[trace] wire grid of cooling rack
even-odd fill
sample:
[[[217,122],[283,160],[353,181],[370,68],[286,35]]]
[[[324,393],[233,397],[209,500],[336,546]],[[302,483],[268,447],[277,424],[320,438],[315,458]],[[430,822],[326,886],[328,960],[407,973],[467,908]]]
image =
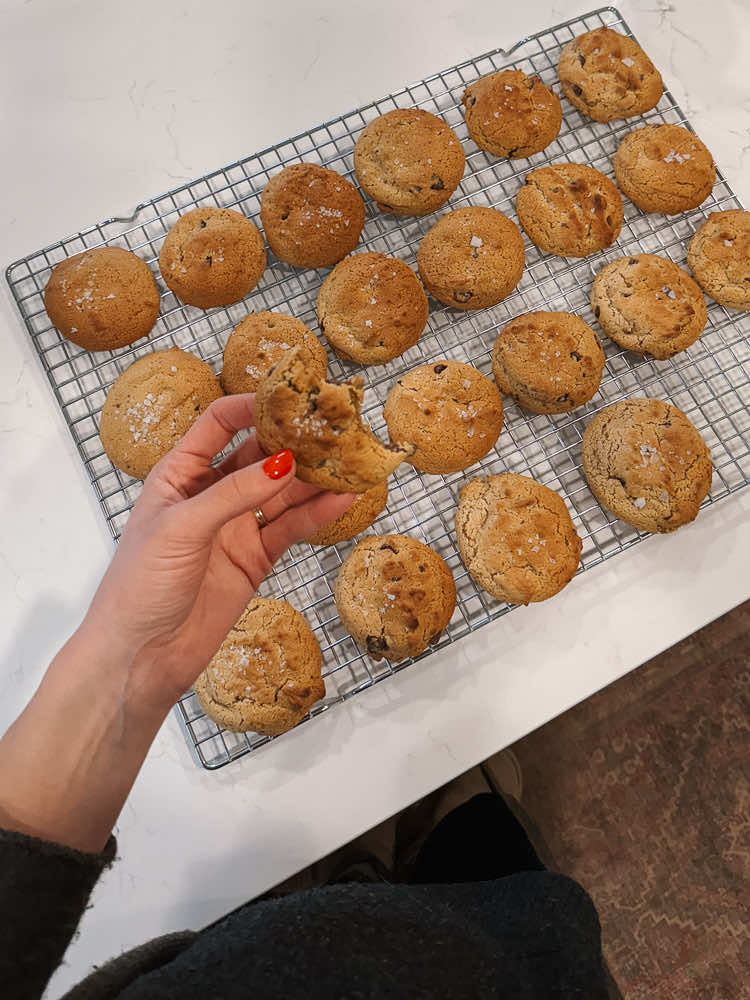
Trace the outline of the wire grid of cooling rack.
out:
[[[287,310],[315,329],[315,298],[324,273],[296,270],[272,258],[259,286],[241,304],[205,312],[182,304],[161,284],[161,314],[149,338],[121,351],[91,354],[60,338],[46,315],[41,295],[52,266],[64,257],[101,244],[121,245],[143,256],[154,269],[162,239],[181,213],[197,205],[232,206],[258,222],[260,193],[270,176],[290,162],[315,161],[353,178],[352,151],[357,136],[370,119],[396,107],[419,106],[443,117],[458,133],[467,154],[467,169],[459,188],[442,211],[468,204],[490,205],[515,218],[514,197],[528,170],[560,159],[585,162],[611,176],[611,159],[621,136],[643,121],[689,124],[668,90],[655,109],[640,119],[603,125],[590,122],[564,101],[564,120],[558,137],[546,150],[526,160],[498,160],[478,149],[467,136],[460,101],[465,86],[477,77],[510,65],[536,75],[557,89],[556,63],[562,45],[581,32],[603,25],[633,35],[616,8],[606,7],[530,36],[507,50],[497,50],[462,63],[140,205],[129,218],[111,218],[9,266],[8,282],[82,459],[114,538],[118,538],[142,486],[110,465],[98,437],[98,417],[110,384],[137,356],[173,345],[192,351],[220,370],[222,349],[233,327],[252,309]],[[459,489],[472,476],[508,471],[530,475],[564,495],[583,543],[580,573],[638,542],[644,536],[601,509],[588,490],[579,465],[582,429],[597,409],[627,396],[646,395],[669,399],[686,412],[711,447],[715,470],[708,506],[750,481],[750,317],[709,302],[707,327],[699,342],[673,359],[661,363],[628,353],[606,341],[607,366],[598,395],[586,406],[567,415],[531,416],[506,399],[505,426],[494,450],[470,470],[449,476],[426,476],[403,464],[392,477],[388,506],[373,528],[376,533],[404,532],[429,544],[447,560],[457,584],[457,606],[452,620],[434,648],[442,648],[512,609],[478,589],[463,567],[456,548],[453,523]],[[413,365],[439,358],[461,360],[491,374],[490,353],[498,329],[519,313],[539,309],[571,311],[595,325],[587,297],[593,276],[608,260],[633,252],[656,252],[684,265],[687,240],[710,211],[741,206],[719,172],[713,192],[700,209],[675,217],[642,214],[625,199],[625,222],[618,241],[606,252],[573,261],[543,254],[527,241],[527,266],[517,290],[494,309],[462,313],[432,302],[428,325],[418,344],[387,365],[362,370],[329,354],[331,377],[344,378],[358,370],[367,382],[363,414],[377,433],[386,432],[381,410],[392,380]],[[322,647],[327,695],[309,714],[316,716],[411,663],[375,662],[357,646],[339,622],[332,594],[338,569],[354,542],[318,549],[299,544],[282,558],[260,593],[284,598],[306,615]],[[216,768],[269,742],[268,737],[225,732],[204,716],[195,696],[188,693],[176,707],[190,744],[203,767]],[[408,219],[378,214],[370,201],[360,247],[398,256],[414,266],[418,243],[438,215]]]

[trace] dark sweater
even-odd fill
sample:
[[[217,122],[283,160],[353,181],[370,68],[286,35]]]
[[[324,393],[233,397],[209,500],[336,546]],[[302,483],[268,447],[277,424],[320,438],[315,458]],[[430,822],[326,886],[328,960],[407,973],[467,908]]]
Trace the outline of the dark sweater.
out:
[[[67,995],[73,1000],[121,997],[125,1000],[271,998],[452,998],[534,1000],[607,998],[600,948],[598,916],[588,896],[576,882],[550,872],[534,870],[490,881],[448,885],[340,885],[248,904],[199,934],[187,932],[158,939],[104,966]],[[115,843],[112,837],[101,855],[88,855],[18,834],[0,831],[0,907],[3,929],[0,951],[0,992],[6,1000],[38,998],[70,942],[98,876],[114,859]]]

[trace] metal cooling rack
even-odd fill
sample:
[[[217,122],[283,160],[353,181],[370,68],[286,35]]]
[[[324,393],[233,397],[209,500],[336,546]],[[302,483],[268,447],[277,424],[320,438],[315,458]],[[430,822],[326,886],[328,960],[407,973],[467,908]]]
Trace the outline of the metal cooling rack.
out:
[[[46,314],[41,296],[52,266],[65,257],[102,244],[121,245],[141,255],[154,269],[162,239],[181,213],[199,204],[236,208],[258,223],[260,193],[271,175],[290,162],[316,161],[353,179],[352,149],[367,121],[396,107],[420,106],[446,119],[463,141],[468,163],[461,185],[442,211],[468,204],[490,205],[515,218],[514,197],[528,170],[561,159],[588,163],[612,177],[611,159],[622,136],[642,119],[602,125],[590,122],[563,100],[564,116],[559,136],[546,150],[526,160],[497,160],[477,148],[467,136],[460,101],[465,86],[479,76],[513,65],[557,88],[556,62],[562,45],[579,33],[605,24],[633,37],[618,10],[609,6],[530,36],[510,48],[479,56],[141,204],[130,217],[108,219],[10,265],[6,278],[72,435],[114,538],[118,538],[142,486],[112,466],[99,443],[98,418],[108,387],[135,358],[172,344],[196,353],[219,371],[223,347],[233,327],[252,309],[285,310],[316,329],[315,300],[323,275],[317,271],[298,271],[272,258],[260,284],[243,303],[206,312],[182,304],[161,284],[161,315],[149,339],[117,352],[91,354],[60,338]],[[580,434],[594,412],[615,401],[635,394],[668,398],[688,414],[711,448],[715,472],[706,507],[750,482],[750,314],[731,313],[710,300],[707,327],[698,343],[669,361],[647,360],[606,341],[607,367],[596,398],[570,415],[529,415],[506,398],[505,425],[494,451],[467,471],[449,476],[427,476],[403,464],[392,477],[388,505],[373,531],[407,533],[426,542],[448,561],[457,585],[457,611],[436,646],[442,648],[512,609],[478,589],[466,571],[457,552],[453,524],[459,490],[470,477],[508,471],[530,475],[564,495],[583,543],[580,573],[633,545],[645,536],[604,512],[589,492],[580,468]],[[688,238],[711,210],[742,207],[719,171],[713,193],[699,209],[679,216],[643,215],[625,198],[625,223],[616,244],[605,252],[575,262],[543,254],[526,240],[527,266],[517,290],[499,305],[477,313],[456,311],[432,302],[428,325],[418,344],[389,365],[360,369],[329,354],[331,376],[337,380],[359,370],[366,382],[364,415],[378,434],[386,432],[381,409],[393,379],[416,364],[443,357],[467,362],[490,374],[490,353],[497,331],[518,313],[540,309],[571,311],[593,324],[588,295],[593,276],[607,261],[627,253],[656,252],[684,265]],[[311,712],[312,718],[410,664],[372,661],[354,642],[337,619],[332,584],[353,542],[320,549],[298,544],[282,558],[260,593],[284,598],[305,614],[322,646],[327,695]],[[176,707],[189,742],[202,766],[214,769],[269,742],[267,737],[225,732],[204,716],[194,695],[188,693]],[[414,266],[417,245],[437,216],[405,219],[379,214],[367,199],[367,218],[359,248],[396,255]],[[667,90],[657,106],[643,120],[690,125]]]

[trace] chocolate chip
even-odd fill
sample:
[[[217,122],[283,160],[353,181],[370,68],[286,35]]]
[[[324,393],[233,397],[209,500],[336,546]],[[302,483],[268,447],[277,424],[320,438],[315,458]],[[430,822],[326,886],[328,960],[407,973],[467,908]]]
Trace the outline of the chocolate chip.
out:
[[[439,191],[445,189],[444,183],[442,179],[439,175],[433,174],[432,177],[432,182],[430,185],[430,189]]]
[[[567,401],[569,397],[567,393],[565,393],[555,399],[557,403],[562,403]]]
[[[212,264],[212,257],[211,255],[207,255],[205,259],[208,265],[211,266]]]
[[[201,220],[200,223],[201,228],[205,228],[207,226],[207,222],[205,220]]]
[[[434,371],[437,375],[441,373],[447,369],[447,365],[443,364],[439,364],[434,367]]]
[[[597,192],[594,196],[593,200],[595,208],[600,208],[603,204],[603,200],[600,194]]]
[[[406,627],[408,631],[415,631],[419,624],[417,619],[413,618],[408,618],[406,622]]]
[[[579,52],[578,56],[578,60],[581,66],[585,66],[585,57],[581,54]]]
[[[391,545],[388,543],[386,543],[380,546],[380,550],[388,550],[394,553],[395,554],[397,550]]]
[[[464,100],[465,104],[469,107],[473,107],[476,102],[476,98],[473,95],[467,94]]]
[[[579,85],[575,84],[571,87],[573,91],[576,96],[581,96],[582,92],[582,88]]]
[[[599,319],[600,313],[600,307],[596,306],[594,310],[595,317]]]
[[[571,351],[570,353],[570,357],[576,361],[581,361],[582,359],[581,355],[576,351]]]
[[[454,300],[459,303],[468,303],[473,296],[473,294],[471,291],[465,290],[463,291],[454,291],[452,296]]]
[[[605,218],[607,225],[611,226],[612,224],[612,219],[611,215],[607,215]]]
[[[508,158],[512,158],[516,153],[519,147],[515,147],[511,149],[510,149],[507,154]]]
[[[388,646],[387,642],[383,636],[368,635],[366,638],[366,647],[369,652],[375,654],[381,654],[387,650]]]
[[[288,218],[289,214],[289,212],[286,212],[282,214],[281,217],[282,220],[286,220]]]
[[[630,265],[634,265],[638,262],[636,258],[631,257],[628,261],[629,266]]]

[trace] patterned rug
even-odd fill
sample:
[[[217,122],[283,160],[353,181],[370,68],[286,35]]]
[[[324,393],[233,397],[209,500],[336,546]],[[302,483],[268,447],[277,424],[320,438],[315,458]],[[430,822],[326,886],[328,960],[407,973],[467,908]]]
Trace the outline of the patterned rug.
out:
[[[524,805],[549,845],[560,869],[578,879],[594,898],[602,920],[605,955],[625,1000],[737,1000],[750,997],[750,605],[749,601],[514,745],[524,771]]]

